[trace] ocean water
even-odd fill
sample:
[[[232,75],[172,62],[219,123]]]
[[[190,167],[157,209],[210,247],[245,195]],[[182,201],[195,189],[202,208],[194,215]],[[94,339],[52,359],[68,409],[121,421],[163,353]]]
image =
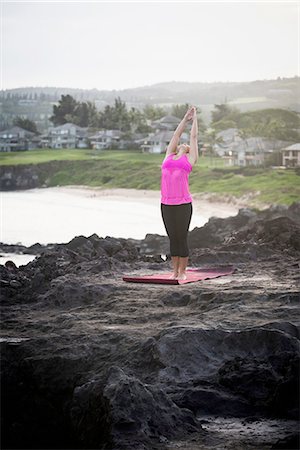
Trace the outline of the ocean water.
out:
[[[76,236],[80,235],[89,236],[95,233],[100,237],[112,236],[118,238],[126,238],[143,239],[147,233],[166,235],[161,215],[160,204],[160,195],[144,196],[105,195],[88,190],[80,189],[51,188],[8,192],[1,192],[0,210],[1,214],[0,241],[6,244],[21,244],[27,246],[37,243],[43,244],[54,243],[66,243]],[[207,221],[210,215],[210,211],[203,209],[204,214],[197,213],[197,208],[193,206],[193,213],[189,230],[203,226]],[[24,255],[24,257],[15,258],[17,264],[24,264],[24,260],[29,261],[33,257]],[[14,259],[3,254],[0,260],[1,265],[8,259]],[[220,216],[232,215],[223,211]]]

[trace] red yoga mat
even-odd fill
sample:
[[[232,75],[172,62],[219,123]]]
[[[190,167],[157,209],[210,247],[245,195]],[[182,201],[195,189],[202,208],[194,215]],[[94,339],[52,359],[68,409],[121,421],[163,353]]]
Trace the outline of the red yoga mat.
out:
[[[189,283],[203,280],[215,278],[232,274],[235,269],[230,266],[227,267],[203,268],[191,268],[186,270],[187,279],[183,280],[169,279],[170,275],[172,275],[172,272],[157,274],[141,276],[124,276],[123,279],[124,281],[138,283],[145,283],[166,284],[177,285]]]

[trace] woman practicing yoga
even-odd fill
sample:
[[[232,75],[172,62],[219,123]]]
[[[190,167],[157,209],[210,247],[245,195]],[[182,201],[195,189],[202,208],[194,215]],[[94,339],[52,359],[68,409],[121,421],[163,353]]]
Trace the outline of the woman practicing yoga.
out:
[[[198,161],[198,144],[197,140],[198,132],[197,115],[195,107],[189,108],[184,117],[176,129],[172,138],[167,147],[165,158],[161,166],[162,171],[161,184],[161,211],[163,220],[170,243],[170,251],[173,267],[173,273],[169,278],[176,279],[186,279],[186,270],[189,253],[187,241],[187,236],[192,215],[192,197],[189,191],[189,187],[188,178],[193,166]],[[189,120],[193,120],[190,136],[190,145],[184,144],[178,145],[180,137],[186,126]]]

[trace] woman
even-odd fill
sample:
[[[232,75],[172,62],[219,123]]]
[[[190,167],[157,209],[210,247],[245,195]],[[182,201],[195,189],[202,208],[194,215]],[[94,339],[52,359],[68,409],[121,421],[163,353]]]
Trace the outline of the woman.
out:
[[[198,132],[197,116],[195,107],[190,107],[175,131],[173,136],[167,148],[165,157],[161,167],[162,171],[161,184],[161,212],[166,231],[170,241],[170,251],[173,268],[173,273],[169,278],[176,279],[186,279],[186,270],[189,253],[187,241],[187,236],[192,214],[192,197],[189,190],[188,178],[193,166],[198,161],[198,144],[197,140]],[[190,145],[184,144],[178,145],[181,135],[187,124],[192,118],[193,120],[190,136]]]

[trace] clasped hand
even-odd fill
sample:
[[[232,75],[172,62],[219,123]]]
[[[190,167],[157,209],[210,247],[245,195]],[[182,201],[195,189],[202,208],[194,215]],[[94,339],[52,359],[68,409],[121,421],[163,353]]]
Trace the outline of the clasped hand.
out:
[[[184,117],[187,121],[188,121],[195,118],[196,116],[196,108],[197,107],[193,106],[189,108]]]

